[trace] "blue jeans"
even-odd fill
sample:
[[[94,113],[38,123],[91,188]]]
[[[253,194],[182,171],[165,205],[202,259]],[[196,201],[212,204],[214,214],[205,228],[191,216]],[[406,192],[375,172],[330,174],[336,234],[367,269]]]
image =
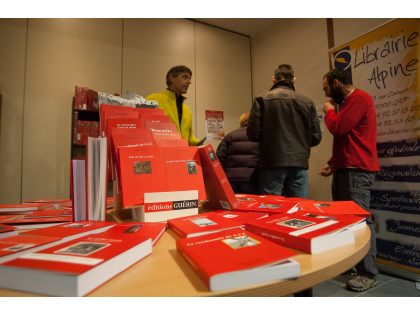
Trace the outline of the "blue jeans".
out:
[[[262,194],[282,195],[286,197],[301,197],[305,198],[308,197],[308,174],[307,169],[303,168],[295,167],[281,167],[277,168],[261,169],[260,172],[260,190]]]

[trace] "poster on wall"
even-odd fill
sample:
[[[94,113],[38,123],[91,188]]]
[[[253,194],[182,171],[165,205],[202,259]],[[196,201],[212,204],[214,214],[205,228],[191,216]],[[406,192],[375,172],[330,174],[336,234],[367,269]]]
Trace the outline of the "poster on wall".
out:
[[[205,110],[206,131],[206,135],[207,139],[212,140],[221,140],[223,139],[225,135],[224,130],[224,120],[223,111],[222,111]]]
[[[378,263],[391,269],[400,274],[420,281],[420,104],[419,99],[420,85],[419,74],[420,38],[419,34],[420,26],[420,19],[396,19],[345,44],[330,50],[330,57],[335,68],[345,69],[351,75],[354,86],[368,92],[372,97],[375,104],[377,124],[377,146],[381,169],[378,173],[371,195],[371,210],[374,215],[377,233]]]

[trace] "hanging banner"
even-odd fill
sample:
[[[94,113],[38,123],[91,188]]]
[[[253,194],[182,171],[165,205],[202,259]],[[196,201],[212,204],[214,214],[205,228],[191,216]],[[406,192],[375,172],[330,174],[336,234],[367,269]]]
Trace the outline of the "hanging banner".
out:
[[[223,111],[217,111],[205,110],[206,126],[206,135],[207,139],[212,140],[221,140],[223,139],[225,134],[224,131],[224,122]]]
[[[374,215],[377,231],[378,263],[407,272],[407,276],[420,281],[420,109],[419,94],[420,88],[419,69],[420,19],[397,19],[330,51],[330,57],[335,68],[343,69],[351,74],[354,86],[368,92],[372,97],[375,104],[377,124],[377,146],[381,167],[371,194],[371,210]]]

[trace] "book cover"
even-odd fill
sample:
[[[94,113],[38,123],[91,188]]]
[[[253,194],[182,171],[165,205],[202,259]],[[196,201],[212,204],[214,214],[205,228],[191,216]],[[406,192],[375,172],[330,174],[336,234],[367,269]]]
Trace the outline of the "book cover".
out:
[[[270,215],[282,213],[292,212],[298,210],[298,202],[288,201],[275,200],[271,200],[265,199],[264,202],[256,201],[243,201],[235,205],[234,210],[237,211],[254,212],[258,212],[269,213]]]
[[[371,213],[362,208],[358,204],[353,201],[302,201],[298,203],[301,210],[309,213],[325,215],[350,215],[366,217],[370,217]]]
[[[57,237],[68,240],[73,239],[89,234],[95,233],[99,233],[105,231],[116,224],[111,222],[97,221],[77,221],[79,222],[65,223],[50,227],[44,228],[28,231],[23,232],[20,234],[31,235]]]
[[[0,204],[0,214],[14,214],[25,213],[29,213],[33,211],[45,209],[53,209],[54,205],[48,202],[46,203],[42,202],[38,203],[32,203],[10,204]]]
[[[0,238],[3,238],[15,235],[17,234],[16,228],[15,228],[11,226],[0,223]]]
[[[166,191],[166,181],[164,172],[163,159],[160,148],[153,146],[145,146],[141,147],[119,147],[119,172],[121,185],[122,199],[122,203],[124,208],[132,206],[138,206],[144,204],[144,193],[149,192],[162,192]]]
[[[166,184],[166,191],[179,191],[198,190],[198,200],[206,200],[206,195],[200,158],[196,147],[190,147],[166,147],[162,149]]]
[[[55,296],[82,296],[87,294],[116,275],[151,253],[152,249],[151,239],[134,234],[92,234],[31,253],[26,254],[15,259],[0,264],[0,287],[16,290],[32,292]]]
[[[26,234],[18,234],[20,235],[12,236],[0,239],[0,263],[10,260],[27,253],[36,251],[44,248],[49,247],[54,243],[63,241],[60,237],[42,236]]]
[[[268,217],[269,215],[268,213],[260,212],[254,212],[234,211],[220,210],[218,211],[213,211],[213,213],[217,214],[222,217],[225,218],[233,220],[241,224],[245,224],[247,221],[256,220]]]
[[[181,135],[180,134],[177,130],[175,124],[174,124],[170,122],[159,122],[145,121],[145,128],[151,132],[153,136],[154,139],[181,139]]]
[[[198,147],[202,169],[208,203],[208,207],[214,209],[224,209],[233,210],[237,202],[234,193],[223,169],[211,144],[208,144],[204,146]]]
[[[208,212],[206,213],[184,217],[168,220],[168,228],[172,230],[178,237],[185,238],[195,237],[218,232],[230,229],[244,227],[244,223],[239,222],[225,217],[221,214],[214,212]]]
[[[139,114],[131,107],[129,106],[125,106],[105,104],[100,104],[99,106],[100,124],[100,134],[101,136],[106,135],[107,129],[107,122],[108,118],[112,117],[115,118],[122,118],[126,117],[135,118],[139,118]]]
[[[116,224],[107,230],[106,233],[109,236],[114,234],[118,235],[119,234],[134,234],[138,236],[141,236],[152,239],[152,245],[154,246],[166,230],[167,225],[166,223],[158,222],[153,223],[151,222],[130,222],[128,223],[120,223]]]
[[[0,222],[4,224],[15,225],[22,225],[38,223],[49,223],[68,222],[72,221],[72,210],[53,209],[55,210],[45,210],[35,211],[29,214],[22,214],[14,216],[11,218],[3,220],[0,217]]]
[[[294,213],[292,214],[280,214],[267,217],[269,218],[252,221],[248,221],[245,226],[246,229],[287,247],[293,248],[304,252],[314,254],[341,246],[353,243],[355,239],[353,231],[346,229],[351,225],[347,222],[342,222],[336,219],[307,216],[300,214]]]
[[[223,232],[192,238],[184,238],[176,240],[177,251],[184,257],[211,291],[215,291],[228,290],[234,288],[253,285],[260,283],[298,277],[300,274],[300,267],[299,263],[290,258],[298,253],[292,250],[279,245],[259,236],[241,229],[234,229]]]

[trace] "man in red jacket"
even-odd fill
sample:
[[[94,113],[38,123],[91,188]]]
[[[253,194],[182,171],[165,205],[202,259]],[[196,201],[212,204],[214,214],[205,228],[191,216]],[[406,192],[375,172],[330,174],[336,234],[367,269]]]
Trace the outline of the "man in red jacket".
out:
[[[321,171],[321,176],[328,176],[333,175],[332,184],[332,194],[333,200],[353,200],[369,212],[370,190],[375,178],[375,173],[380,170],[376,146],[376,119],[374,103],[370,95],[363,91],[353,87],[351,78],[344,70],[334,69],[323,77],[323,89],[326,96],[330,98],[323,106],[325,124],[334,137],[333,144],[332,156],[328,163]],[[371,231],[371,246],[367,255],[356,267],[357,275],[347,283],[348,289],[355,291],[365,291],[377,285],[376,277],[378,270],[375,263],[376,249],[376,242],[373,218],[368,218],[367,223]]]

